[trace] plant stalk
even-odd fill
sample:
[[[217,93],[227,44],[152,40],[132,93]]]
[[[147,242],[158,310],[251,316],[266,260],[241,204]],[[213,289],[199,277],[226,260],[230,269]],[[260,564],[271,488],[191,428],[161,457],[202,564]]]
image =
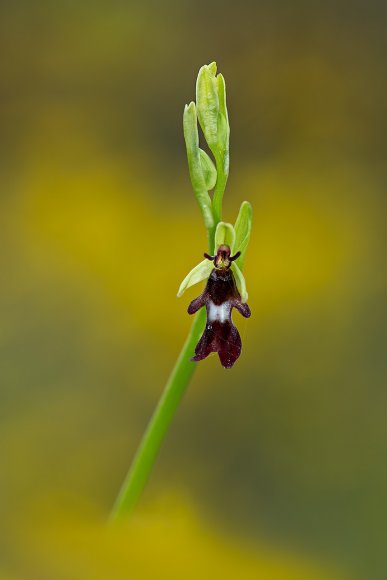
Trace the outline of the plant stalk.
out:
[[[224,164],[222,158],[217,155],[215,156],[217,171],[217,180],[214,191],[212,203],[213,212],[215,224],[215,229],[218,222],[222,220],[222,206],[223,196],[227,182],[228,176],[224,169]]]
[[[203,331],[206,314],[205,309],[201,309],[195,317],[190,331],[166,385],[162,395],[144,434],[131,466],[117,498],[111,514],[111,520],[116,521],[131,513],[146,483],[163,441],[184,393],[196,368],[197,364],[190,361],[197,343]]]

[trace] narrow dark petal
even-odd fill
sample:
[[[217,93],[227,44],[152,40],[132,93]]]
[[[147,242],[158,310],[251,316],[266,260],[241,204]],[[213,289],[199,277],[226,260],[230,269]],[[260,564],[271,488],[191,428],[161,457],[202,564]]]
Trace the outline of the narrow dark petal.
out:
[[[243,303],[239,300],[234,300],[233,306],[245,317],[248,318],[251,316],[251,311],[247,303]]]
[[[191,358],[191,361],[198,361],[202,360],[208,356],[212,352],[215,350],[213,342],[214,342],[214,334],[213,327],[207,324],[202,336],[197,345],[195,349],[195,356]]]
[[[201,307],[205,305],[207,299],[205,291],[202,294],[191,302],[188,307],[187,310],[189,314],[193,314],[197,312]]]

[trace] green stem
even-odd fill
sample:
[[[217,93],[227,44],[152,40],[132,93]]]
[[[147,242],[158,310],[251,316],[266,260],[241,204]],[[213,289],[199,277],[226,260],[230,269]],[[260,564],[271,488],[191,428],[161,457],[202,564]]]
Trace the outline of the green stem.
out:
[[[112,510],[111,519],[117,520],[130,513],[135,505],[146,483],[162,443],[181,400],[197,365],[189,360],[194,353],[194,349],[202,333],[205,321],[206,309],[202,309],[197,313],[187,338],[166,385],[163,393],[146,430],[129,471]]]
[[[228,177],[228,172],[224,172],[224,162],[221,156],[215,154],[215,158],[217,170],[217,179],[213,195],[213,199],[212,203],[215,226],[216,227],[217,223],[222,220],[222,206],[223,196],[225,189]]]
[[[208,246],[210,255],[214,254],[215,248],[215,237],[216,227],[218,223],[218,220],[213,227],[207,230],[208,242]]]

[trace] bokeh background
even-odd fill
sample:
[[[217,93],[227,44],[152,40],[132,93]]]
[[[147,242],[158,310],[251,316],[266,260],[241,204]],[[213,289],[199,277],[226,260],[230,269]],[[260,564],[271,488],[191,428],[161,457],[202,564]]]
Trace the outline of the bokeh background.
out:
[[[385,256],[386,173],[385,6],[383,1],[310,1],[121,1],[1,1],[0,34],[0,219],[1,261],[0,577],[13,580],[254,578],[288,580],[350,578],[385,580],[387,573],[387,438]],[[198,67],[215,59],[227,82],[231,135],[231,173],[224,203],[225,219],[234,222],[240,203],[247,198],[254,206],[254,231],[245,268],[253,317],[237,320],[245,344],[241,359],[231,372],[223,370],[214,356],[200,364],[171,430],[135,516],[123,529],[106,530],[106,519],[142,433],[191,323],[185,306],[200,291],[195,287],[177,301],[177,285],[206,249],[206,237],[190,185],[182,133],[182,107],[193,98]]]

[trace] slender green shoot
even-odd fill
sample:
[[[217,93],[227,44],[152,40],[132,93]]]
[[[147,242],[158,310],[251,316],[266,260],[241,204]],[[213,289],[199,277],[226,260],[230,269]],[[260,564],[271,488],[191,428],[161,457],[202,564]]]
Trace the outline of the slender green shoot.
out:
[[[112,511],[112,518],[117,519],[127,515],[131,512],[140,496],[145,485],[162,443],[181,400],[197,365],[189,360],[193,355],[195,346],[201,335],[205,322],[205,313],[203,309],[197,313],[187,338],[165,387],[162,395],[146,430],[127,476],[123,484]]]
[[[230,131],[226,103],[225,83],[222,75],[216,75],[216,62],[202,67],[198,75],[196,90],[196,104],[192,102],[184,108],[183,125],[190,176],[193,190],[201,211],[208,238],[208,251],[213,254],[215,245],[226,244],[233,246],[236,242],[241,243],[241,254],[238,260],[241,268],[251,231],[251,207],[247,201],[243,203],[235,226],[221,222],[222,216],[222,202],[229,171],[229,137]],[[143,437],[114,505],[111,515],[111,520],[116,521],[130,514],[140,497],[177,409],[197,365],[190,360],[204,328],[206,315],[205,309],[201,309],[196,315],[190,331]],[[213,267],[209,260],[204,260],[193,269],[182,282],[178,293],[178,297],[190,286],[208,278]],[[242,270],[234,262],[233,267],[242,298],[248,298]],[[198,122],[199,122],[215,163],[205,151],[199,147]],[[213,190],[212,199],[209,193]]]

